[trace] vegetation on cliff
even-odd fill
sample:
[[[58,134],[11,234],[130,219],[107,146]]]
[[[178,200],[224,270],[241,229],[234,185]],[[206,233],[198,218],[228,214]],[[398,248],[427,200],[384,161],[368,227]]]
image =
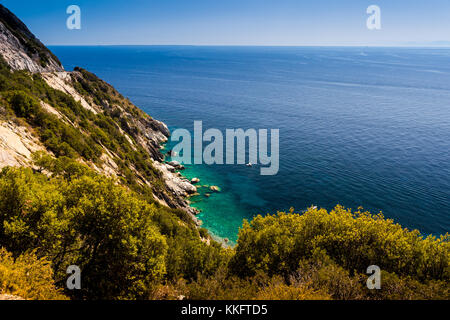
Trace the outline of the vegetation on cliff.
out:
[[[40,155],[36,161],[44,172],[54,171],[48,175],[26,168],[5,168],[0,174],[0,245],[6,250],[0,258],[0,283],[3,293],[16,294],[29,291],[25,298],[61,298],[55,287],[64,289],[67,277],[66,270],[69,265],[78,265],[82,271],[82,290],[64,291],[67,296],[78,299],[176,299],[182,296],[191,299],[449,299],[449,236],[423,238],[417,231],[409,231],[380,216],[358,211],[354,213],[339,206],[330,212],[310,208],[305,214],[285,213],[264,217],[258,216],[251,222],[244,222],[236,248],[225,248],[211,240],[209,245],[200,239],[198,229],[187,219],[183,220],[170,209],[148,202],[139,194],[109,178],[99,175],[86,166],[67,158],[56,159]],[[18,284],[9,285],[10,277],[5,275],[19,268],[22,257],[31,253],[46,268],[45,276],[35,283],[27,276]],[[373,263],[381,267],[382,273],[382,290],[369,290],[366,286],[366,268]],[[36,295],[27,288],[31,285],[35,287]]]
[[[312,208],[304,213],[280,213],[243,222],[235,248],[226,248],[211,239],[205,229],[199,229],[187,211],[176,208],[174,197],[153,162],[162,158],[157,145],[168,133],[163,125],[141,111],[109,85],[88,71],[78,68],[70,74],[70,88],[90,103],[89,108],[74,97],[49,85],[45,78],[58,76],[14,70],[0,56],[0,120],[28,128],[47,150],[36,153],[29,168],[7,167],[0,171],[0,294],[11,294],[28,299],[186,299],[449,299],[450,263],[450,235],[423,238],[418,231],[409,231],[380,215],[372,215],[360,210],[353,212],[338,206],[330,212]],[[43,67],[49,60],[58,61],[29,31],[18,19],[0,5],[0,20],[25,47],[29,55],[38,57]],[[72,264],[81,268],[82,290],[66,290],[67,268]],[[382,269],[381,290],[368,290],[366,268],[375,264]],[[111,161],[118,166],[108,178],[100,168]]]
[[[32,75],[25,71],[13,71],[0,56],[0,119],[15,121],[19,124],[28,126],[38,135],[45,147],[57,157],[65,156],[74,159],[78,159],[100,167],[104,161],[100,158],[105,150],[110,150],[113,160],[117,164],[120,177],[127,185],[153,199],[152,193],[159,193],[171,194],[166,189],[161,177],[160,172],[153,167],[150,153],[139,143],[134,139],[139,135],[143,135],[138,127],[133,125],[129,118],[116,107],[105,108],[103,112],[96,114],[85,108],[71,96],[58,90],[51,88],[39,74]],[[100,99],[104,98],[100,93],[110,92],[109,102],[120,104],[122,109],[143,119],[150,118],[141,111],[99,79],[85,70],[82,74],[87,77],[79,76],[75,83],[79,85],[81,92],[85,92],[85,88],[91,92],[94,99]],[[43,108],[41,102],[46,103],[57,111],[61,116],[49,112]],[[124,132],[130,133],[128,140],[125,136]],[[145,182],[151,183],[150,188]],[[96,89],[100,83],[102,87]],[[105,87],[112,91],[106,91]]]

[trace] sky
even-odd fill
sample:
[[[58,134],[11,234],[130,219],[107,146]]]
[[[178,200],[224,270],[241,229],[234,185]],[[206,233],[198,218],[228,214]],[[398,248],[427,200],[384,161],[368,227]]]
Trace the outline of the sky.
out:
[[[89,0],[0,0],[0,2],[22,19],[36,36],[47,45],[274,45],[291,46],[366,45],[383,46],[450,45],[450,0],[263,0]],[[69,16],[66,12],[68,5],[78,5],[81,10],[81,30],[69,30],[66,25],[66,21]],[[369,16],[366,11],[370,5],[377,5],[381,11],[381,30],[368,30],[366,23]]]

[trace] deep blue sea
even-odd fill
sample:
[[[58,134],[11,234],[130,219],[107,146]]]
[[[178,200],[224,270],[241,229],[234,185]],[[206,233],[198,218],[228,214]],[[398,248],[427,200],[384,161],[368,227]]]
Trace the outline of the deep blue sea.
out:
[[[243,219],[250,219],[257,214],[274,213],[294,207],[298,212],[312,205],[330,209],[338,204],[355,209],[360,206],[375,213],[380,211],[405,227],[419,230],[424,234],[442,234],[450,231],[450,49],[424,48],[324,48],[142,46],[129,47],[51,47],[68,71],[78,65],[94,73],[117,88],[121,93],[154,118],[162,120],[171,128],[184,128],[192,130],[194,120],[202,120],[204,128],[280,129],[280,170],[276,176],[260,176],[258,166],[250,168],[242,165],[188,166],[185,176],[201,178],[200,185],[217,185],[223,190],[206,198],[207,188],[200,188],[202,195],[191,198],[193,205],[202,210],[200,218],[213,235],[234,240]]]

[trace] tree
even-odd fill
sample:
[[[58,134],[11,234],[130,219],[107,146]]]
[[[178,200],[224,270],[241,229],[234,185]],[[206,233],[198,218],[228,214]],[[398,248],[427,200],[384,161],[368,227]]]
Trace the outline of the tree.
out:
[[[161,234],[152,219],[155,207],[140,199],[125,187],[119,185],[113,180],[98,176],[82,176],[68,181],[59,176],[49,180],[44,174],[35,174],[29,169],[6,168],[0,174],[0,242],[15,256],[19,256],[23,251],[35,249],[39,257],[48,257],[55,271],[56,282],[63,287],[66,277],[66,268],[71,265],[80,266],[82,273],[82,290],[76,293],[77,297],[110,299],[117,298],[136,298],[146,296],[154,283],[160,282],[166,272],[165,259],[167,251],[166,239]]]

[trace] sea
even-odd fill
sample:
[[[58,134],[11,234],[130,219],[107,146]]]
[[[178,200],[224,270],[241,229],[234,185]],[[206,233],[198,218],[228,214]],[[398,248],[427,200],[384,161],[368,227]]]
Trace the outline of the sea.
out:
[[[193,131],[194,121],[203,121],[203,129],[216,128],[223,132],[227,129],[279,129],[279,171],[275,176],[260,175],[260,165],[187,165],[182,174],[188,178],[199,178],[199,194],[190,199],[192,205],[200,210],[199,219],[214,237],[235,243],[244,219],[250,220],[256,215],[274,214],[294,208],[297,213],[313,206],[330,210],[339,204],[354,210],[361,207],[373,213],[381,213],[408,229],[418,229],[424,236],[450,233],[450,48],[336,47],[232,47],[169,46],[54,46],[50,49],[58,56],[67,70],[79,66],[92,72],[115,87],[135,104],[154,118],[165,122],[171,130],[182,128]],[[211,192],[209,186],[218,186],[221,192]],[[165,150],[169,150],[175,143],[170,141]]]

